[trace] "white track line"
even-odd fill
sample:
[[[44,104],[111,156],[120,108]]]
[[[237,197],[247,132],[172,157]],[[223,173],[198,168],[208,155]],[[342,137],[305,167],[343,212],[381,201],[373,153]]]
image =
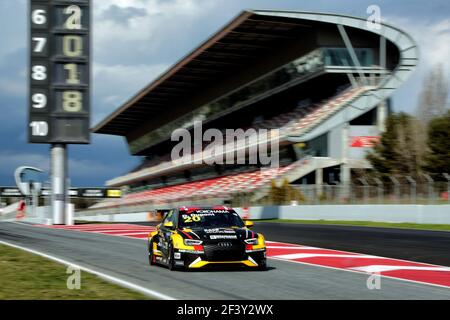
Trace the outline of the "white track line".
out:
[[[364,272],[365,271],[354,270],[350,268],[347,269],[315,264],[301,261],[293,260],[280,259],[275,257],[270,257],[268,256],[267,258],[276,260],[281,261],[300,264],[309,266],[322,268],[334,270],[339,271],[351,272],[357,274],[370,276],[373,274]],[[448,289],[449,289],[449,287],[444,285],[435,284],[433,283],[407,279],[384,275],[380,274],[381,277],[414,284],[426,285],[443,288]]]
[[[295,250],[300,250],[298,251],[305,250],[325,250],[325,249],[314,247],[308,247],[304,246],[300,247],[286,246],[272,246],[270,245],[265,247],[268,249],[278,249]]]
[[[381,265],[368,265],[370,266],[355,267],[349,268],[351,269],[370,273],[381,272],[396,271],[400,270],[427,271],[439,271],[450,272],[450,268],[444,267],[432,267],[410,266],[403,266]]]
[[[344,254],[319,254],[299,253],[292,253],[294,254],[276,255],[271,257],[273,257],[281,259],[286,259],[290,260],[297,259],[302,259],[319,257],[328,258],[346,258],[367,259],[378,259],[378,257],[369,255],[362,255],[354,254],[356,255]]]
[[[375,257],[382,259],[386,259],[410,263],[423,265],[437,267],[444,267],[444,266],[433,264],[422,262],[413,261],[409,260],[394,258],[379,256],[372,255]],[[354,254],[362,254],[360,253],[359,253],[347,251],[335,249],[325,248],[316,248],[319,249],[324,250],[333,251],[341,253]],[[302,246],[298,244],[280,242],[272,241],[266,241],[266,243],[276,243],[285,245],[285,244],[293,246]],[[297,261],[292,261],[295,262],[299,262]],[[277,260],[281,260],[283,259],[279,259]],[[289,261],[291,260],[287,260],[285,261]]]
[[[275,256],[267,256],[268,259],[294,263],[316,267],[335,270],[355,273],[360,274],[365,274],[370,276],[372,274],[359,270],[354,270],[351,268],[340,268],[323,265],[315,264],[301,261],[285,259],[279,258]],[[409,283],[422,285],[426,285],[448,289],[448,286],[425,282],[389,276],[381,274],[381,277],[395,280]],[[266,244],[283,244],[283,249],[290,248],[302,249],[302,245],[291,243],[287,243],[276,241],[271,241],[265,240]],[[402,259],[390,258],[379,256],[372,256],[382,259],[394,260],[399,261],[410,263],[418,263],[424,265],[435,267],[444,267],[427,263],[410,261]],[[310,248],[326,250],[359,255],[356,253],[333,249],[320,248],[310,247]],[[143,240],[148,240],[141,238],[131,238],[126,236],[123,238]],[[82,232],[84,231],[78,230],[69,230],[72,231],[77,231]],[[109,234],[97,233],[98,234],[108,235]],[[69,229],[61,229],[59,230],[67,230]],[[118,236],[117,234],[111,236]]]
[[[176,300],[176,299],[167,295],[161,293],[157,291],[146,288],[138,285],[98,271],[85,267],[51,255],[21,246],[0,240],[0,244],[6,245],[15,248],[23,250],[29,252],[65,265],[74,267],[84,271],[98,276],[108,281],[119,285],[142,293],[148,296],[163,300]]]

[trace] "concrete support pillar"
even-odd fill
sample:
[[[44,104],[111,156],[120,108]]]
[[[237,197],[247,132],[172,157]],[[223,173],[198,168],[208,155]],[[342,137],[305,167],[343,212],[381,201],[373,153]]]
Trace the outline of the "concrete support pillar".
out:
[[[350,191],[351,175],[351,171],[350,167],[347,163],[343,163],[340,167],[340,171],[341,189],[341,199],[345,200],[349,200],[350,198]]]
[[[67,167],[67,150],[65,145],[61,144],[55,144],[51,146],[51,171],[52,191],[51,196],[52,208],[53,224],[65,224],[66,201],[67,189],[66,183]]]
[[[387,107],[386,102],[384,99],[377,107],[377,127],[380,132],[384,132],[386,130],[385,125],[385,123],[387,115]]]
[[[323,190],[323,168],[317,168],[315,171],[315,179],[316,191],[316,195],[319,196],[322,194]]]

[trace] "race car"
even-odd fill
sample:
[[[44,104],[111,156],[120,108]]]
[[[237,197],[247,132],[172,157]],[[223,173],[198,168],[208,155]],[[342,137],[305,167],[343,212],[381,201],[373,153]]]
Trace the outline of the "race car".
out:
[[[158,264],[167,266],[170,270],[181,269],[192,269],[224,265],[231,265],[255,268],[259,270],[266,270],[266,249],[264,236],[249,229],[254,225],[251,221],[243,221],[233,209],[226,207],[198,208],[190,207],[182,207],[175,209],[169,210],[160,224],[149,234],[148,245],[148,256],[150,265]]]

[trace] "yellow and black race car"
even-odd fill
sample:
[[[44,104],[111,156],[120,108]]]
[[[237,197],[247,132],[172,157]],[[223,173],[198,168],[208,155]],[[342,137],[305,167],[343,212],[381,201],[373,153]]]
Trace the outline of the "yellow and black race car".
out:
[[[166,265],[170,270],[186,268],[200,268],[218,265],[236,265],[250,267],[261,270],[266,270],[266,251],[265,240],[262,234],[257,234],[249,229],[254,225],[251,221],[243,221],[237,213],[232,209],[225,207],[199,208],[188,207],[183,207],[168,211],[161,223],[157,227],[155,231],[149,234],[148,244],[149,260],[150,265],[159,264]]]

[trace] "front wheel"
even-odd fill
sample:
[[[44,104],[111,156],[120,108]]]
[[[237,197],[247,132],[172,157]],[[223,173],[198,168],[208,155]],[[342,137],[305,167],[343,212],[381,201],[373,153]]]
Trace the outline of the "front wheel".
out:
[[[149,265],[152,266],[156,264],[156,256],[154,255],[153,248],[153,241],[152,239],[149,243],[148,248],[148,253]]]
[[[176,270],[174,259],[174,252],[172,243],[169,244],[168,253],[168,269],[172,271],[175,270]]]
[[[263,260],[261,260],[258,265],[257,270],[262,271],[267,271],[267,260],[265,259]]]

